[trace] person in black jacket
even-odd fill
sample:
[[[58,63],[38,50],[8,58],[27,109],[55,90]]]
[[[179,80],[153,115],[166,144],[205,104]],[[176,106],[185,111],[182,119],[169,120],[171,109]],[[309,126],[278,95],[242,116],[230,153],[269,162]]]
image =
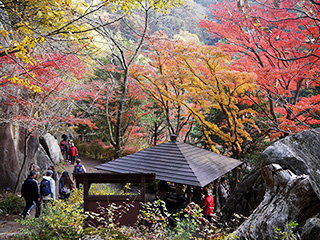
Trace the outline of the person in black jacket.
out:
[[[33,204],[35,201],[36,207],[36,212],[35,217],[40,217],[41,213],[41,205],[39,187],[38,183],[35,179],[36,177],[36,173],[35,171],[31,171],[28,177],[24,182],[22,186],[21,193],[24,198],[26,202],[26,205],[22,214],[22,217],[25,218],[30,208]]]

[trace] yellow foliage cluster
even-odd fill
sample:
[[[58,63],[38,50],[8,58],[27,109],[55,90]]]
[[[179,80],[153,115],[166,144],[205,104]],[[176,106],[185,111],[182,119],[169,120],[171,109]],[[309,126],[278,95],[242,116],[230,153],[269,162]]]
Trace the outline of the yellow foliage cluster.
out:
[[[150,7],[155,9],[159,12],[167,13],[169,9],[173,8],[177,6],[179,6],[184,3],[183,2],[182,0],[151,0],[147,2],[145,1],[146,2],[139,0],[102,0],[104,1],[106,6],[112,6],[114,12],[115,11],[116,11],[118,6],[124,13],[130,14],[131,11],[135,9],[140,9],[142,3],[148,4]]]

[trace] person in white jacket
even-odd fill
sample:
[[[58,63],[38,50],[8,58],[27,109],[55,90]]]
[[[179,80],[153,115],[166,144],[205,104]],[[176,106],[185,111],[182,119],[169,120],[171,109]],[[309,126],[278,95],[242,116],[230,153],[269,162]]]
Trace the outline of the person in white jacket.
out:
[[[51,170],[47,170],[46,172],[46,176],[43,176],[43,180],[48,180],[50,183],[50,187],[51,193],[47,195],[43,195],[41,192],[42,182],[40,186],[40,191],[44,205],[45,206],[46,206],[48,202],[52,202],[52,201],[56,200],[56,196],[55,183],[54,179],[52,178],[53,174],[53,171]]]

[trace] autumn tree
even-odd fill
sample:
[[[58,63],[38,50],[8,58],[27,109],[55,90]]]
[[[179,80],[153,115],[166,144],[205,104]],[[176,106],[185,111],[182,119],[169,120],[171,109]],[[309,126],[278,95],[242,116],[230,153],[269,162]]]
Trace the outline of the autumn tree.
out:
[[[89,136],[91,134],[91,139],[101,139],[105,143],[106,143],[110,153],[115,153],[114,148],[111,144],[109,139],[110,133],[110,130],[112,135],[117,126],[117,117],[119,93],[122,87],[120,79],[116,79],[112,83],[113,78],[109,79],[109,74],[113,74],[116,75],[114,66],[106,63],[109,60],[105,59],[106,62],[103,62],[100,67],[96,69],[94,78],[86,82],[82,87],[87,93],[88,98],[79,103],[86,111],[81,113],[82,117],[91,119],[91,121],[96,123],[97,129],[93,130],[87,127],[79,126],[77,131]],[[120,130],[121,140],[121,153],[124,154],[132,153],[144,147],[144,139],[146,138],[144,128],[146,115],[150,112],[149,107],[151,105],[143,92],[133,81],[129,81],[127,88],[128,92],[126,96],[126,103],[123,110],[122,122],[122,126]],[[108,113],[109,124],[106,120],[106,112]],[[105,110],[107,106],[109,110]],[[114,156],[110,156],[111,160]]]
[[[184,70],[175,59],[175,54],[174,50],[175,46],[174,42],[169,40],[166,36],[160,33],[149,39],[148,40],[148,50],[145,55],[146,59],[141,63],[146,66],[136,65],[132,68],[131,75],[139,84],[143,89],[158,105],[164,114],[170,135],[174,134],[180,137],[185,137],[192,124],[192,119],[190,114],[184,106],[174,100],[185,94],[185,90],[179,86],[183,83],[183,77],[179,77],[179,72],[181,75],[186,74]]]
[[[56,132],[59,127],[64,124],[84,123],[91,124],[91,123],[73,116],[72,112],[74,108],[77,97],[86,95],[78,92],[74,84],[78,80],[83,77],[86,70],[80,59],[75,55],[91,40],[86,37],[86,41],[73,34],[83,30],[83,24],[74,22],[74,14],[81,14],[81,8],[74,7],[73,12],[68,2],[62,1],[56,1],[54,5],[49,1],[2,1],[1,5],[0,54],[0,71],[1,113],[0,120],[1,126],[10,126],[13,131],[24,132],[20,137],[24,146],[24,155],[20,166],[15,166],[19,171],[14,189],[16,190],[27,160],[29,152],[28,148],[31,138],[37,139],[48,132]],[[74,35],[73,39],[67,38]]]
[[[250,131],[253,129],[258,129],[252,118],[255,112],[250,108],[240,109],[238,105],[239,101],[247,91],[253,92],[255,88],[253,82],[255,75],[230,69],[228,65],[230,58],[220,50],[211,46],[201,45],[194,42],[186,42],[180,41],[174,42],[162,35],[156,35],[152,42],[152,49],[147,56],[148,64],[143,68],[137,66],[132,72],[132,76],[138,81],[145,91],[157,101],[162,107],[170,121],[167,105],[169,101],[173,105],[188,110],[185,115],[191,114],[197,121],[201,127],[205,141],[213,151],[217,151],[215,137],[218,137],[224,148],[229,149],[229,153],[236,157],[241,151],[241,145],[245,139],[250,140]],[[211,109],[217,109],[223,116],[222,122],[210,122],[207,117]],[[182,112],[176,111],[174,115],[179,116]]]
[[[314,1],[299,1],[295,0],[273,1],[264,1],[256,0],[252,1],[236,1],[218,2],[210,6],[213,20],[202,20],[199,26],[203,28],[215,38],[220,40],[219,46],[231,54],[234,61],[234,70],[255,72],[258,77],[255,84],[259,90],[256,94],[247,93],[246,104],[254,104],[256,109],[259,113],[261,124],[269,127],[271,138],[281,137],[317,126],[320,122],[319,115],[319,61],[320,51],[319,46],[319,4]]]
[[[128,86],[130,85],[129,70],[132,64],[140,51],[148,31],[149,21],[149,15],[151,11],[157,11],[164,12],[168,9],[180,4],[180,0],[174,1],[160,2],[151,2],[145,1],[139,2],[135,2],[132,9],[110,6],[109,14],[104,14],[96,18],[90,20],[89,22],[99,35],[104,49],[109,59],[109,65],[106,66],[107,72],[104,80],[110,84],[109,91],[107,95],[105,111],[105,115],[108,127],[109,139],[115,150],[115,158],[121,157],[121,149],[124,143],[123,141],[124,131],[126,124],[124,121],[124,116],[128,102]],[[113,90],[117,95],[116,102],[109,102],[108,98]]]

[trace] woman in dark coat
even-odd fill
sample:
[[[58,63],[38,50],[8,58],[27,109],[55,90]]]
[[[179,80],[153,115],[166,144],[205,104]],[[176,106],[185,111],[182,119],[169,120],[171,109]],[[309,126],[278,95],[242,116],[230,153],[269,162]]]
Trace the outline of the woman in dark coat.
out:
[[[64,171],[59,181],[59,190],[60,198],[63,199],[68,199],[70,196],[71,191],[74,189],[73,183],[70,177],[68,172],[66,171]]]

